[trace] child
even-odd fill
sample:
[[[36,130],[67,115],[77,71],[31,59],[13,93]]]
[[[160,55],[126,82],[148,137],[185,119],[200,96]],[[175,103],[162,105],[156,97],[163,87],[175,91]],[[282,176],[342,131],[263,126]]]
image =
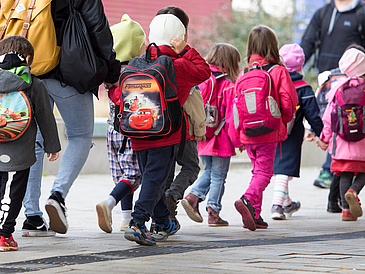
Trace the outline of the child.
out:
[[[121,201],[122,215],[122,222],[119,229],[123,232],[127,228],[131,218],[133,199],[133,193],[139,186],[141,181],[141,177],[135,152],[132,150],[130,140],[128,137],[124,152],[120,154],[120,150],[123,145],[124,136],[114,129],[115,106],[113,102],[109,99],[110,111],[108,121],[109,125],[107,137],[107,142],[109,166],[114,182],[116,185],[112,191],[105,200],[96,205],[99,227],[104,231],[108,233],[112,233],[112,219],[111,212],[118,202]],[[114,43],[114,49],[117,55],[117,59],[122,63],[122,71],[132,58],[139,56],[144,53],[145,47],[145,34],[140,24],[130,19],[128,15],[124,14],[120,23],[116,24],[111,27]]]
[[[230,139],[227,130],[229,125],[225,125],[225,117],[231,114],[233,108],[234,90],[234,83],[239,72],[240,53],[233,45],[221,43],[214,46],[208,54],[206,59],[212,72],[214,79],[209,79],[200,85],[201,92],[205,104],[209,103],[217,108],[218,112],[216,126],[218,129],[221,122],[223,126],[218,132],[208,136],[206,142],[198,142],[198,152],[204,166],[205,171],[195,183],[187,196],[182,200],[182,204],[188,215],[194,221],[202,223],[203,219],[199,213],[198,204],[205,199],[209,191],[209,198],[207,202],[208,222],[209,226],[228,226],[228,222],[220,218],[219,213],[222,208],[221,200],[224,193],[224,184],[225,184],[231,157],[235,155],[235,149]],[[212,84],[216,81],[215,85]]]
[[[132,219],[124,235],[127,240],[134,241],[143,245],[155,245],[155,240],[165,240],[168,236],[177,232],[180,226],[177,221],[173,221],[169,219],[169,211],[166,204],[166,199],[164,191],[165,187],[165,181],[170,171],[172,163],[174,159],[174,145],[180,143],[182,133],[183,125],[169,136],[155,141],[131,138],[132,148],[136,153],[139,166],[142,176],[142,182],[139,197],[135,204],[134,210],[132,213]],[[185,12],[177,7],[175,7],[166,14],[159,14],[153,19],[150,25],[149,41],[157,45],[162,55],[166,55],[174,57],[173,59],[177,84],[177,95],[181,105],[184,104],[192,87],[199,84],[204,81],[209,77],[210,73],[209,67],[197,51],[186,44],[187,38],[187,28],[189,19]],[[153,214],[156,225],[156,230],[160,231],[152,237],[144,223],[148,221]],[[151,59],[157,59],[157,50],[152,46],[151,55]],[[118,95],[114,95],[109,93],[109,97],[118,98]],[[190,138],[188,131],[186,136]]]
[[[317,137],[322,132],[323,124],[319,114],[319,108],[312,87],[307,85],[297,88],[297,94],[299,102],[290,134],[286,140],[281,143],[281,147],[277,145],[274,163],[275,185],[271,211],[273,220],[283,220],[287,217],[289,217],[295,212],[299,210],[301,205],[299,201],[292,201],[289,196],[288,183],[293,177],[299,177],[300,169],[301,152],[304,134],[303,117],[308,121]],[[302,70],[305,58],[303,50],[297,43],[285,45],[278,51],[288,71],[292,81],[302,85],[299,81],[303,79]]]
[[[363,152],[365,147],[365,139],[354,142],[347,141],[339,136],[336,136],[335,143],[333,139],[333,133],[331,129],[331,114],[335,101],[335,94],[340,91],[337,89],[345,83],[339,81],[339,84],[333,87],[328,94],[328,102],[332,104],[327,107],[323,117],[324,127],[320,137],[317,143],[323,150],[329,149],[329,151],[332,155],[331,171],[340,176],[340,193],[342,208],[342,221],[356,221],[358,217],[362,217],[362,211],[358,195],[365,184],[365,156]],[[353,79],[353,81],[360,81],[364,82],[365,76],[365,54],[361,51],[355,48],[351,48],[344,53],[339,62],[340,70],[349,77],[359,77],[359,79]],[[355,174],[356,178],[352,181]],[[335,150],[333,151],[334,146]]]
[[[198,153],[197,148],[197,141],[205,141],[206,123],[206,117],[204,109],[204,103],[199,88],[193,87],[183,107],[187,115],[189,123],[189,134],[191,135],[192,139],[186,141],[183,154],[180,159],[176,157],[172,165],[169,176],[166,181],[166,187],[165,189],[167,206],[170,212],[170,218],[172,219],[176,218],[177,210],[177,202],[183,199],[185,190],[196,181],[200,170]],[[181,166],[180,172],[175,176],[175,171],[176,163]],[[175,147],[175,154],[177,154],[179,147],[178,143]]]
[[[295,88],[285,67],[280,60],[277,37],[273,30],[266,26],[261,25],[251,30],[248,38],[247,53],[248,69],[253,68],[254,62],[258,62],[262,66],[272,63],[280,65],[275,67],[270,72],[272,87],[271,89],[278,99],[278,105],[281,113],[280,120],[280,126],[278,130],[254,137],[248,137],[240,131],[240,141],[242,145],[240,151],[246,149],[248,155],[251,161],[253,167],[251,180],[248,188],[241,198],[234,203],[237,210],[242,216],[242,220],[245,227],[253,231],[259,226],[261,228],[267,228],[268,224],[260,217],[263,196],[263,192],[268,185],[273,174],[273,167],[277,144],[287,138],[287,130],[286,125],[293,117],[298,103],[298,99]]]
[[[56,124],[52,111],[47,90],[41,81],[37,78],[31,75],[29,65],[31,65],[34,57],[34,51],[33,47],[27,39],[21,36],[11,36],[0,41],[0,95],[11,91],[21,90],[27,93],[29,98],[34,116],[44,139],[44,148],[50,161],[54,161],[58,158],[61,148],[58,136]],[[33,118],[29,127],[23,135],[17,139],[12,141],[0,143],[0,233],[0,251],[14,251],[18,249],[18,245],[12,237],[15,228],[16,220],[21,209],[27,185],[30,167],[36,162],[35,149],[37,126]]]

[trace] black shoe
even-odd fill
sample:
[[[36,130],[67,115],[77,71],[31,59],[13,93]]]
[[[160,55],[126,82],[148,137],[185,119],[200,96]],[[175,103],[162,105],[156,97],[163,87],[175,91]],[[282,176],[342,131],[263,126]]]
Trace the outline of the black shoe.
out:
[[[39,216],[30,216],[32,217],[27,217],[23,224],[22,231],[22,236],[25,237],[43,237],[54,236],[56,233],[51,229],[49,227],[45,221],[44,219],[43,219]]]
[[[328,201],[327,212],[334,213],[342,213],[342,210],[337,201]]]
[[[67,220],[66,217],[66,209],[64,200],[62,196],[59,192],[56,191],[51,195],[47,201],[47,203],[45,206],[47,212],[49,216],[50,224],[51,229],[56,232],[61,234],[65,234],[67,232],[68,226]]]

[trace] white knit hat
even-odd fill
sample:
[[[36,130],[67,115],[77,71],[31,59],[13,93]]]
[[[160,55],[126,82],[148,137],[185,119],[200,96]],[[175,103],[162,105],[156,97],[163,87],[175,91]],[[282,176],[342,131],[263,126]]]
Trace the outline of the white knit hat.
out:
[[[185,28],[183,24],[179,19],[179,18],[174,15],[170,14],[162,14],[154,17],[149,26],[150,30],[149,37],[149,43],[155,42],[157,46],[165,45],[169,45],[172,38],[176,37],[180,38],[184,40],[185,32]]]

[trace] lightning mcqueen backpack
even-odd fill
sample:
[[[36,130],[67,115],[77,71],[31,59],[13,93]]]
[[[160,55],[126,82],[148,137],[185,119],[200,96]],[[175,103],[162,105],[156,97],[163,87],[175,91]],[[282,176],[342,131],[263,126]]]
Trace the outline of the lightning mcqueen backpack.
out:
[[[151,140],[157,140],[168,136],[180,128],[181,124],[185,122],[181,106],[176,93],[177,88],[175,72],[173,62],[169,56],[162,55],[155,43],[152,43],[147,47],[146,54],[141,57],[133,58],[122,73],[119,80],[121,104],[114,125],[115,129],[125,136],[132,138]],[[158,59],[151,60],[151,46],[156,46]],[[182,139],[186,140],[185,130],[183,130]]]
[[[235,125],[236,129],[240,129],[247,137],[253,137],[269,133],[279,129],[281,113],[277,103],[277,99],[272,89],[272,80],[269,72],[278,64],[269,64],[262,66],[256,61],[253,68],[243,74],[240,75],[236,81],[235,88],[236,97],[235,99],[233,108]]]

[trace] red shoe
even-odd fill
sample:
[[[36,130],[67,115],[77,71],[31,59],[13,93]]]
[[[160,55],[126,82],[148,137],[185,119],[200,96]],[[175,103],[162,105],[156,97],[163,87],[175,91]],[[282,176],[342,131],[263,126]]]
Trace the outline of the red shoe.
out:
[[[350,210],[346,209],[343,209],[342,212],[342,221],[356,221],[357,219],[357,217],[356,217],[352,214]]]
[[[5,237],[0,235],[0,251],[14,251],[18,250],[18,245],[17,243],[13,238],[11,234],[9,238],[5,238]]]
[[[361,209],[361,204],[356,192],[352,189],[350,189],[346,192],[345,197],[345,199],[349,205],[349,209],[354,216],[357,217],[361,217],[363,214],[362,207]]]

